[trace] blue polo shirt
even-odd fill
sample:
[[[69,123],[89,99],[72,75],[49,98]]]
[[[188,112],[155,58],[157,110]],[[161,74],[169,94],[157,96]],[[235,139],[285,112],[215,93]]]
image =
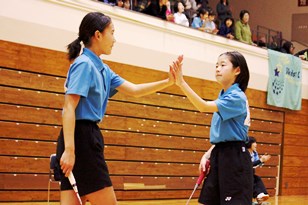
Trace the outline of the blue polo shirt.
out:
[[[214,101],[217,106],[219,111],[214,113],[212,119],[210,133],[210,141],[213,145],[221,142],[236,141],[247,141],[247,134],[249,129],[250,123],[250,115],[248,102],[245,93],[240,90],[238,83],[234,84],[225,92],[222,90],[219,95],[218,99]]]
[[[203,22],[201,18],[199,17],[194,17],[193,20],[191,27],[194,28],[201,28],[203,26]]]
[[[81,96],[80,100],[75,111],[76,115],[76,120],[84,119],[89,120],[96,121],[100,121],[104,116],[107,104],[108,99],[110,94],[114,93],[115,89],[123,83],[124,79],[117,75],[110,69],[108,65],[104,64],[102,60],[95,54],[90,50],[84,47],[83,52],[80,56],[76,58],[74,62],[70,67],[67,78],[65,86],[67,89],[65,94],[75,94]]]

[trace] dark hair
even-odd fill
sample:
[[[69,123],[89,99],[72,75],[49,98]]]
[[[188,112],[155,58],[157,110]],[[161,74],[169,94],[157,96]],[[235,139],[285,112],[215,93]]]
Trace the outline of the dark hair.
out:
[[[81,48],[81,44],[79,43],[83,42],[83,43],[86,47],[91,45],[91,38],[95,33],[98,29],[99,32],[103,32],[106,27],[111,23],[111,18],[99,12],[89,12],[82,20],[79,29],[79,33],[78,35],[79,37],[67,46],[68,52],[68,58],[69,60],[73,60],[79,55]]]
[[[283,49],[285,50],[283,51],[289,54],[293,54],[290,52],[290,50],[293,46],[293,43],[289,41],[287,41],[283,43],[282,48]]]
[[[216,14],[213,10],[209,12],[209,16],[216,16]]]
[[[226,4],[228,7],[229,3],[229,0],[226,0]],[[220,3],[223,4],[223,1],[225,0],[220,0]]]
[[[209,12],[205,9],[201,7],[201,9],[200,7],[197,11],[197,17],[201,17],[199,16],[204,15]]]
[[[247,149],[251,148],[252,144],[256,142],[257,142],[255,138],[253,137],[248,137],[248,142],[246,144],[246,148],[249,148]]]
[[[224,55],[228,56],[229,59],[233,66],[233,68],[239,67],[240,69],[240,73],[236,78],[234,84],[237,83],[238,83],[240,88],[244,93],[246,90],[248,85],[249,79],[250,78],[248,66],[244,57],[242,54],[236,51],[231,51],[233,52],[226,52],[220,55],[220,56]]]
[[[178,4],[181,3],[182,3],[183,7],[184,5],[184,10],[186,6],[183,0],[179,0],[175,2],[174,7],[174,13],[177,13],[179,11],[178,8]]]
[[[245,10],[241,10],[239,15],[241,20],[242,20],[244,16],[246,13],[249,14],[250,14],[249,11]]]
[[[224,21],[225,26],[227,21],[227,20],[231,20],[232,22],[231,28],[232,27],[234,26],[234,19],[231,17],[226,17]]]

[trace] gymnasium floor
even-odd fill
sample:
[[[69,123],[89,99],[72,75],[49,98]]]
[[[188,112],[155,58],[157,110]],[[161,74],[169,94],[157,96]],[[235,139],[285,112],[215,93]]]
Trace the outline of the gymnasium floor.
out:
[[[272,197],[266,202],[270,202],[267,204],[274,205],[308,205],[308,196],[280,196],[276,197]],[[184,205],[186,204],[186,200],[154,200],[156,201],[150,200],[152,201],[121,201],[117,204],[120,205]],[[49,204],[46,202],[41,202],[13,203],[1,203],[0,201],[0,205],[47,205]],[[191,203],[188,205],[198,205],[196,198],[195,200],[191,200]],[[59,205],[61,203],[57,202],[53,202],[48,205]],[[90,203],[87,203],[87,205],[90,205]]]

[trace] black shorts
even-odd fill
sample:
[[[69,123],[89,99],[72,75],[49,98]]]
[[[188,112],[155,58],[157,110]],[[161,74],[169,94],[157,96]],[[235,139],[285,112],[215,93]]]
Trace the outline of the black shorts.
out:
[[[253,179],[253,171],[251,159],[249,152],[245,147],[245,142],[225,142],[216,144],[214,149],[212,150],[210,160],[211,168],[210,166],[210,171],[207,177],[204,181],[202,189],[199,198],[199,203],[209,205],[252,205]]]
[[[106,162],[104,156],[104,142],[103,137],[98,126],[95,122],[87,120],[77,120],[75,126],[75,164],[73,169],[73,173],[76,180],[77,186],[80,196],[83,196],[101,189],[112,186]],[[61,129],[60,135],[58,139],[57,150],[57,157],[58,163],[64,151],[64,145],[63,130]],[[71,190],[72,188],[69,182],[68,177],[67,179],[61,171],[61,190]]]

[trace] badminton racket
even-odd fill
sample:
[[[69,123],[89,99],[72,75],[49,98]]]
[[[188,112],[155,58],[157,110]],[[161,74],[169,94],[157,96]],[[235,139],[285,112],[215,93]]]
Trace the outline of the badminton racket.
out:
[[[75,178],[72,172],[71,171],[68,177],[68,178],[73,189],[80,204],[81,205],[82,205],[82,202],[80,196],[78,192],[78,190]]]
[[[193,191],[188,200],[186,203],[186,205],[188,205],[191,199],[199,185],[200,185],[208,172],[210,164],[210,162],[211,161],[207,160],[205,166],[205,171],[202,171],[198,178]]]

